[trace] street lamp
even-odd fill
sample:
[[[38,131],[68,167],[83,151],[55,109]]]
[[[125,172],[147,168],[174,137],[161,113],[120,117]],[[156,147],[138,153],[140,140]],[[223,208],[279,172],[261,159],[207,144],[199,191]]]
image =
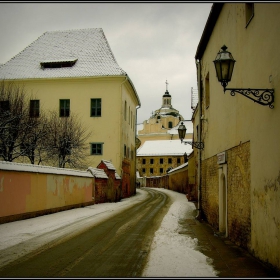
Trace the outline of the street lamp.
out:
[[[227,47],[224,45],[218,53],[214,62],[216,72],[218,80],[224,88],[224,93],[227,89],[231,91],[230,93],[233,97],[237,92],[248,98],[262,105],[266,106],[268,105],[271,109],[275,107],[271,104],[274,102],[274,89],[253,89],[249,88],[245,89],[239,88],[225,88],[231,80],[232,75],[235,62],[236,62],[233,57],[231,53],[227,51]]]
[[[204,143],[202,142],[183,141],[184,137],[185,139],[186,130],[187,130],[184,124],[183,123],[182,121],[178,128],[178,131],[179,137],[181,141],[181,143],[188,144],[189,144],[198,149],[203,149],[204,147]]]

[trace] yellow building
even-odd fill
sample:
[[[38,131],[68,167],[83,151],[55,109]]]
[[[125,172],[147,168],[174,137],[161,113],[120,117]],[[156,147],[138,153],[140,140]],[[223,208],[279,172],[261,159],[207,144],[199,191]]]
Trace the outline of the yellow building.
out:
[[[141,141],[141,145],[143,145],[145,141],[162,140],[178,140],[178,127],[182,120],[187,129],[186,135],[185,139],[192,139],[193,131],[193,126],[191,120],[184,120],[183,116],[172,106],[172,97],[168,90],[168,84],[166,80],[166,90],[162,98],[162,103],[161,107],[153,112],[151,117],[147,120],[137,126],[137,138]]]
[[[140,100],[133,84],[126,72],[119,66],[114,56],[103,31],[101,28],[91,28],[87,29],[46,32],[22,51],[0,67],[0,79],[7,81],[15,81],[19,84],[24,86],[26,91],[34,94],[41,108],[46,110],[54,109],[60,112],[60,117],[66,117],[72,114],[78,114],[83,124],[92,132],[88,144],[88,151],[86,155],[90,166],[95,167],[104,159],[112,162],[123,179],[124,189],[124,194],[130,194],[135,193],[136,169],[136,147],[135,143],[136,133],[136,111],[140,106]]]
[[[144,177],[161,176],[166,175],[168,171],[177,167],[187,162],[188,157],[192,151],[192,145],[186,144],[186,145],[181,143],[181,140],[155,140],[153,141],[146,141],[137,151],[137,168],[139,172],[140,177]]]
[[[277,93],[280,89],[280,52],[279,47],[280,3],[215,3],[212,7],[195,55],[197,70],[199,97],[199,103],[193,115],[194,126],[198,126],[198,135],[194,135],[194,141],[204,141],[204,150],[194,151],[198,168],[196,173],[199,193],[199,205],[200,215],[214,227],[236,244],[246,249],[262,261],[280,269],[280,214],[278,210],[280,202],[280,151],[279,147],[280,139],[279,123],[280,119],[279,95]],[[235,61],[232,77],[227,86],[225,78],[219,83],[213,60],[227,62],[223,59],[232,57]],[[224,66],[218,70],[228,69]],[[223,81],[226,90],[222,86]]]

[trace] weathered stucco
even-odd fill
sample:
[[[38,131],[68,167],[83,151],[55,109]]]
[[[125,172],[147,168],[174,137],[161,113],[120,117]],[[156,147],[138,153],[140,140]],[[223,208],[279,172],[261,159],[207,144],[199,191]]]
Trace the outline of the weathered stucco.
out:
[[[278,209],[280,202],[279,174],[280,170],[280,132],[279,128],[280,112],[278,93],[280,89],[279,63],[280,59],[279,43],[280,7],[279,3],[254,3],[254,16],[246,27],[246,3],[224,3],[205,49],[200,59],[201,73],[200,79],[202,91],[202,113],[207,121],[202,121],[202,137],[205,147],[202,153],[202,163],[203,169],[202,178],[204,187],[209,190],[202,193],[203,205],[208,220],[218,228],[219,187],[218,173],[212,169],[216,156],[223,152],[227,152],[227,162],[221,164],[221,168],[227,167],[225,176],[227,201],[225,212],[227,216],[227,234],[239,245],[246,248],[262,261],[267,262],[280,270],[280,213]],[[213,61],[223,45],[226,45],[236,61],[232,78],[227,88],[273,88],[275,92],[274,109],[263,106],[237,93],[232,97],[229,91],[223,92],[223,88],[217,80]],[[205,101],[206,90],[209,95],[209,105]],[[196,119],[201,117],[195,115]]]
[[[19,171],[13,171],[1,170],[0,177],[0,221],[6,221],[13,220],[12,216],[22,217],[29,213],[45,212],[51,209],[54,211],[63,208],[71,207],[75,205],[86,205],[94,203],[93,192],[93,179],[90,175],[87,177],[81,177],[64,175]]]

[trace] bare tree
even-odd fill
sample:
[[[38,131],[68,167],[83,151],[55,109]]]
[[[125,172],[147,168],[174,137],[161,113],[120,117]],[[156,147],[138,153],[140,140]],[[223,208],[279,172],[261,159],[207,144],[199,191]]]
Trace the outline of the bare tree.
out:
[[[69,117],[59,117],[57,111],[52,111],[49,116],[48,125],[48,135],[46,143],[47,147],[46,148],[49,160],[61,168],[65,168],[67,166],[73,168],[87,168],[88,164],[86,158],[86,152],[88,151],[87,140],[91,134],[87,130],[82,124],[78,116],[73,114]]]
[[[42,163],[46,158],[46,150],[47,148],[45,144],[45,140],[48,134],[48,120],[44,113],[43,114],[42,110],[39,117],[28,117],[26,123],[26,128],[21,135],[19,139],[20,147],[22,156],[27,157],[30,161],[31,164],[35,164],[35,160],[38,165]]]
[[[0,84],[0,158],[6,161],[12,161],[22,155],[19,138],[22,133],[26,128],[26,118],[28,110],[26,102],[26,95],[24,87],[17,85],[13,83],[6,83],[5,84],[3,80]]]
[[[38,101],[31,94],[27,94],[23,86],[15,83],[2,81],[0,85],[0,159],[11,162],[19,158],[28,158],[31,164],[40,164],[45,163],[64,168],[67,166],[73,168],[88,168],[86,157],[86,153],[88,149],[86,141],[90,135],[83,126],[78,116],[73,114],[69,117],[59,117],[57,112],[53,111],[47,114],[41,109],[37,111],[36,117],[31,111],[31,102]]]

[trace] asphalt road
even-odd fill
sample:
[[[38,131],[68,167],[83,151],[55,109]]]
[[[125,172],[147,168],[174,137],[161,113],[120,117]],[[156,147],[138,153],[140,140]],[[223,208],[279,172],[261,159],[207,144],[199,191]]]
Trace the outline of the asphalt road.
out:
[[[28,278],[35,277],[41,278],[46,277],[78,277],[140,277],[146,262],[152,240],[155,232],[158,228],[164,216],[167,212],[170,206],[170,200],[166,194],[155,190],[145,189],[149,194],[147,200],[141,202],[112,217],[107,219],[79,234],[70,238],[62,240],[50,248],[36,250],[0,268],[0,277],[24,277]]]

